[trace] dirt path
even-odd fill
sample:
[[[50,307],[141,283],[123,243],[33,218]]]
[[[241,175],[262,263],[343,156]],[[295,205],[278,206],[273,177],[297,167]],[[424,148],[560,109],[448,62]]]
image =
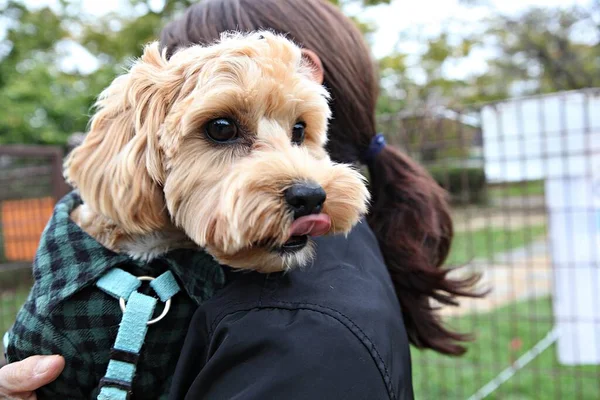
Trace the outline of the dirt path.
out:
[[[471,232],[481,230],[487,228],[494,228],[512,230],[519,229],[526,226],[537,226],[546,224],[547,218],[545,213],[530,213],[522,212],[510,214],[502,213],[489,214],[481,211],[479,212],[462,212],[454,214],[454,226],[456,232]]]
[[[491,292],[485,299],[462,299],[460,307],[444,307],[441,312],[443,316],[455,316],[487,312],[494,309],[514,302],[548,295],[552,288],[552,277],[551,262],[546,250],[545,242],[536,242],[527,248],[519,249],[500,255],[496,257],[497,262],[493,264],[479,261],[465,268],[465,272],[476,271],[482,273],[481,288],[491,288]]]

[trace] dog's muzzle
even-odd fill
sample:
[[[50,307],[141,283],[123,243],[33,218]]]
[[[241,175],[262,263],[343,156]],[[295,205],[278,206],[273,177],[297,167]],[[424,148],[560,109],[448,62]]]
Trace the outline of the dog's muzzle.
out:
[[[282,246],[282,250],[286,252],[293,252],[301,250],[307,245],[309,236],[321,236],[327,233],[331,227],[331,220],[329,216],[321,213],[326,197],[326,193],[320,185],[310,182],[296,183],[286,190],[284,194],[285,199],[288,206],[293,213],[294,221],[291,226],[289,235],[290,239]]]

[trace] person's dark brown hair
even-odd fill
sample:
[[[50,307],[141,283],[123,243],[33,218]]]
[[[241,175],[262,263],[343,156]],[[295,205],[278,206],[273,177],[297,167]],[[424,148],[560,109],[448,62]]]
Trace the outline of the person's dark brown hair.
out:
[[[321,59],[324,69],[324,84],[331,93],[333,118],[330,124],[328,150],[333,160],[346,163],[363,163],[363,157],[376,133],[375,110],[378,93],[377,77],[370,53],[361,33],[350,19],[337,8],[325,0],[204,0],[189,8],[182,17],[166,26],[161,35],[161,41],[168,54],[188,45],[213,43],[225,31],[249,31],[267,29],[284,34],[300,45],[315,52]],[[445,193],[422,167],[398,150],[388,145],[374,160],[366,163],[369,171],[372,206],[367,220],[377,237],[401,305],[408,334],[413,345],[422,348],[430,348],[445,354],[460,355],[466,350],[460,342],[468,340],[468,336],[445,329],[430,300],[449,305],[456,305],[456,296],[477,296],[470,291],[477,277],[471,277],[461,280],[452,280],[447,277],[448,270],[441,267],[448,254],[453,234],[453,228]]]

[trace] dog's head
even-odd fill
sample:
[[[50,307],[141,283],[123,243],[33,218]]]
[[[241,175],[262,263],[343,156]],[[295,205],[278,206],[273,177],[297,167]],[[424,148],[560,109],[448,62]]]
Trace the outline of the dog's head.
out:
[[[149,45],[127,74],[118,78],[101,95],[86,140],[67,158],[65,174],[70,183],[79,190],[82,198],[92,209],[110,219],[126,232],[135,235],[151,234],[175,225],[222,263],[234,267],[273,271],[285,269],[306,262],[311,254],[310,236],[348,232],[366,211],[369,194],[361,175],[348,166],[332,163],[324,148],[329,116],[328,95],[298,47],[283,37],[269,32],[246,34],[228,34],[211,47],[194,46],[178,51],[168,61],[156,43]]]

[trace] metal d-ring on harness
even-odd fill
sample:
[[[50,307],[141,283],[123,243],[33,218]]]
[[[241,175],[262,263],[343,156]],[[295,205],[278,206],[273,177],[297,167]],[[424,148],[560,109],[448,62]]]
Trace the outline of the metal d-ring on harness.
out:
[[[132,385],[141,349],[149,326],[163,319],[169,311],[172,297],[179,292],[180,288],[170,270],[156,278],[148,277],[137,277],[119,268],[115,268],[108,271],[96,284],[102,291],[119,300],[123,315],[119,328],[114,346],[111,350],[110,359],[105,376],[101,379],[98,400],[128,400],[132,394]],[[160,316],[150,321],[158,300],[153,297],[137,292],[143,281],[147,281],[161,301],[165,303],[164,309]]]

